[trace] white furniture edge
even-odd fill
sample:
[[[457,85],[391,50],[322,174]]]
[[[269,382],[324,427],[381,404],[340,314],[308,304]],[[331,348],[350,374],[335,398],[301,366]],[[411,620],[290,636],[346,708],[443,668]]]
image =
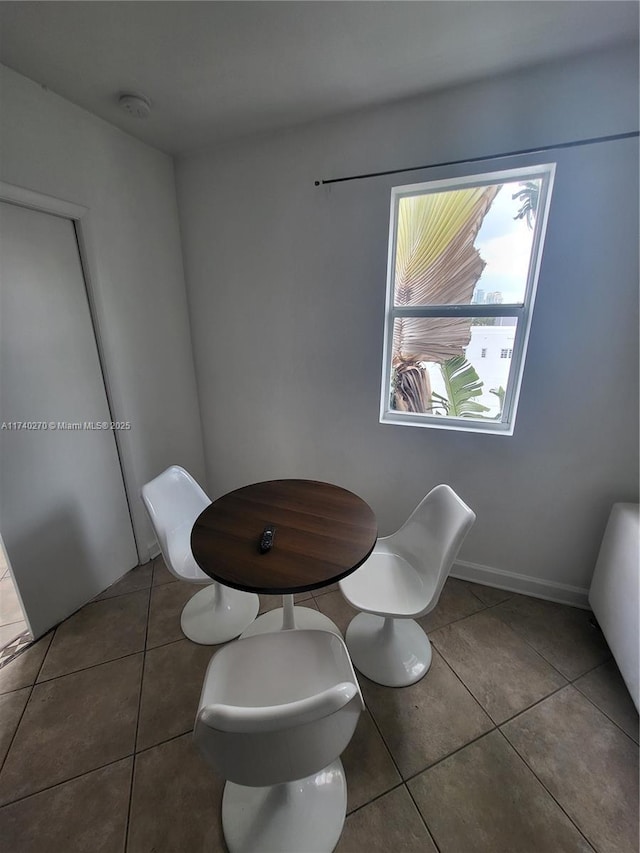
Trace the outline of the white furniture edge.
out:
[[[640,507],[637,503],[617,502],[612,507],[602,541],[589,592],[589,601],[625,683],[636,709],[640,709],[639,613],[640,585],[639,546],[640,540]]]
[[[591,609],[588,600],[588,589],[555,582],[494,568],[480,564],[461,560],[456,560],[450,573],[451,577],[517,593],[589,610]]]

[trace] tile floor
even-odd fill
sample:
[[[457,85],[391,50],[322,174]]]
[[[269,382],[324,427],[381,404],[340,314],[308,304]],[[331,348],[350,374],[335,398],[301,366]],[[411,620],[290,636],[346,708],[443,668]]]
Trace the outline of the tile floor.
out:
[[[8,645],[28,628],[22,610],[4,554],[3,549],[0,545],[0,651]]]
[[[638,849],[638,717],[604,641],[587,612],[450,579],[434,612],[421,620],[434,645],[433,667],[420,683],[403,689],[382,688],[361,677],[367,708],[343,757],[348,783],[348,815],[337,852],[466,853],[635,853]],[[214,648],[198,646],[181,637],[179,611],[195,588],[174,580],[159,559],[135,570],[0,670],[0,837],[10,853],[213,853],[225,850],[219,819],[222,785],[196,753],[190,735],[205,669]],[[354,613],[335,588],[298,597],[302,605],[320,609],[344,629]],[[262,610],[278,604],[277,598],[263,597]]]

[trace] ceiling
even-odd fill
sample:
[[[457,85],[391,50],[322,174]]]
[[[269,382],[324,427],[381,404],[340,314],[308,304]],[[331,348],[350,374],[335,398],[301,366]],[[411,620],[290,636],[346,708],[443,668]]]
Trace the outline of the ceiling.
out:
[[[176,155],[238,136],[297,124],[443,88],[478,78],[638,38],[638,3],[589,0],[515,0],[455,2],[407,2],[403,0],[303,2],[76,2],[4,2],[0,2],[0,57],[3,63],[152,145]],[[119,92],[140,92],[152,100],[152,115],[146,119],[131,118],[116,104]]]

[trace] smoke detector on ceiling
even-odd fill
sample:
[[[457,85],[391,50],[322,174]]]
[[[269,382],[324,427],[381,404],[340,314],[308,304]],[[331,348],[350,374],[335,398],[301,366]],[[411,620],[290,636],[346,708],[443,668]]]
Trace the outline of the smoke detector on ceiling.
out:
[[[142,95],[131,93],[121,93],[118,102],[121,108],[132,117],[140,119],[147,118],[151,111],[151,103],[149,99]]]

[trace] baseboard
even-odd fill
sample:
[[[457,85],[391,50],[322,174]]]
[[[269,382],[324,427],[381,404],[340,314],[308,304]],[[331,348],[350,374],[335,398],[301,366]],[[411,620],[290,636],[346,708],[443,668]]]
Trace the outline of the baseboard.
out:
[[[569,585],[510,572],[471,562],[459,560],[454,563],[450,576],[463,580],[543,599],[584,609],[591,609],[588,602],[588,590]]]

